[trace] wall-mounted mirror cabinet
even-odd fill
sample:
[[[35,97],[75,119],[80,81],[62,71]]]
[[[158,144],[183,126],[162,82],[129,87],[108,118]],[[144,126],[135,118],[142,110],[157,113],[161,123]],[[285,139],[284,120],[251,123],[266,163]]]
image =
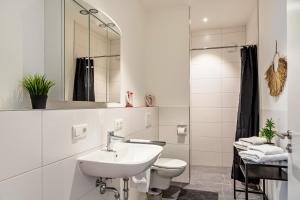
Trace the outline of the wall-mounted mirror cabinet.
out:
[[[84,101],[107,102],[119,102],[120,98],[120,31],[114,22],[108,17],[100,11],[94,8],[83,1],[75,0],[65,0],[65,19],[64,24],[65,46],[64,50],[65,60],[65,73],[64,78],[65,82],[65,101]]]
[[[121,32],[114,20],[97,8],[93,7],[83,0],[3,0],[1,3],[0,22],[1,26],[0,37],[0,53],[1,57],[0,62],[0,110],[12,110],[27,109],[31,108],[29,95],[22,87],[21,82],[24,76],[37,73],[44,74],[51,80],[55,81],[55,87],[51,89],[48,95],[48,101],[50,105],[52,102],[59,103],[61,108],[70,105],[81,108],[82,102],[89,102],[90,107],[95,102],[112,102],[116,103],[120,102],[120,58],[121,60],[120,50]],[[10,15],[12,10],[14,10],[14,14]]]

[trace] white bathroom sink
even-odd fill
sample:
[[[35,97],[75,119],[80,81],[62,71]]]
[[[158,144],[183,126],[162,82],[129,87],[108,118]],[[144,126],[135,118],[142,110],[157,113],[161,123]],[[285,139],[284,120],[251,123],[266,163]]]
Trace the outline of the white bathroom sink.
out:
[[[133,176],[139,174],[152,166],[158,158],[163,149],[161,146],[145,144],[136,144],[119,142],[114,145],[113,148],[116,152],[109,152],[105,150],[98,150],[90,153],[82,157],[78,158],[80,169],[87,175],[96,177],[113,178],[125,178]]]

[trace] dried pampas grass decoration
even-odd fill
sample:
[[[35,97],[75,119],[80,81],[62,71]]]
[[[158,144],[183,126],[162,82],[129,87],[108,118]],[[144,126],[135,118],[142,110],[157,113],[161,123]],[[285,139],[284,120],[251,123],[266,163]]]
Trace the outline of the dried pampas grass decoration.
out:
[[[270,95],[273,96],[279,96],[283,90],[284,88],[287,77],[287,62],[285,58],[281,57],[279,59],[277,71],[275,71],[274,62],[272,63],[268,69],[265,74],[265,79],[267,80],[269,89],[270,89]]]

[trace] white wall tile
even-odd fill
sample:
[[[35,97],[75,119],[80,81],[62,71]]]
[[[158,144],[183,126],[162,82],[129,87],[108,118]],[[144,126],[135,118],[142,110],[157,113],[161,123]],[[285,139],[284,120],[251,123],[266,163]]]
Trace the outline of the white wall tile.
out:
[[[236,122],[237,120],[237,115],[238,109],[234,108],[223,108],[222,111],[222,121],[225,122]]]
[[[78,199],[85,194],[95,188],[95,183],[96,179],[95,178],[84,175],[81,171],[78,164],[77,159],[78,155],[73,157],[69,158],[44,167],[43,168],[43,200],[51,200],[55,199],[66,200],[73,200]]]
[[[189,129],[187,130],[187,134],[185,135],[178,135],[177,132],[177,126],[175,125],[166,125],[168,126],[163,125],[161,126],[159,126],[159,139],[160,141],[164,141],[168,143],[175,144],[189,144]]]
[[[190,112],[191,112],[191,122],[221,122],[222,120],[222,109],[220,108],[192,108]]]
[[[234,122],[223,122],[222,125],[222,137],[225,138],[234,138],[236,133],[236,121]]]
[[[231,167],[233,162],[233,153],[222,153],[222,166],[225,167]]]
[[[233,146],[234,138],[222,138],[221,141],[222,145],[222,149],[221,152],[226,153],[232,153],[233,151]]]
[[[179,144],[181,145],[173,144],[167,144],[164,148],[163,152],[161,157],[164,158],[171,158],[184,160],[185,162],[189,163],[189,153],[188,155],[189,149],[189,145]]]
[[[202,34],[204,35],[199,35],[192,37],[192,48],[196,48],[211,47],[217,47],[222,45],[222,36],[219,34]]]
[[[222,95],[217,93],[213,94],[191,94],[191,107],[196,107],[213,108],[217,108],[221,107],[222,103]]]
[[[191,163],[192,165],[209,166],[221,166],[222,164],[222,153],[214,152],[206,152],[194,150],[192,150],[191,153]]]
[[[223,59],[223,63],[237,62],[241,62],[240,53],[240,48],[232,47],[234,48],[227,48],[222,50]]]
[[[201,137],[208,137],[219,138],[221,137],[222,129],[221,123],[191,123],[191,140],[199,140],[196,138]]]
[[[243,45],[247,42],[245,40],[246,38],[246,33],[244,32],[227,32],[225,33],[224,33],[222,38],[223,46],[241,45]]]
[[[223,93],[222,98],[222,107],[229,108],[236,108],[238,107],[239,99],[239,93]]]
[[[0,174],[0,181],[19,174],[32,170],[41,166],[41,111],[2,111],[0,114],[0,122],[1,120],[0,133],[1,137],[0,144],[0,155],[1,159]]]
[[[222,64],[222,68],[221,73],[222,73],[222,77],[227,78],[233,77],[236,78],[240,78],[241,70],[241,61],[235,62],[229,62],[227,61]]]
[[[223,63],[222,54],[222,50],[216,49],[218,50],[214,50],[196,51],[192,51],[191,56],[191,64],[194,65],[196,64],[200,65],[204,65],[219,64]]]
[[[222,29],[221,28],[221,33],[225,34],[230,33],[244,32],[243,35],[245,35],[246,30],[246,26],[240,26],[236,27],[230,27]]]
[[[159,125],[175,125],[184,124],[188,125],[189,123],[189,107],[160,107],[159,110]]]
[[[192,32],[192,37],[196,36],[207,35],[218,35],[222,34],[223,30],[221,29],[203,29],[203,30],[195,32]]]
[[[222,92],[227,93],[239,93],[240,91],[240,78],[223,78],[222,81]]]
[[[227,166],[231,165],[230,153],[232,155],[232,144],[235,136],[238,102],[239,104],[240,83],[241,67],[240,48],[229,48],[225,49],[219,50],[192,51],[191,72],[191,93],[190,97],[191,107],[191,147],[192,151],[191,160],[192,164],[198,165],[219,166]],[[246,30],[245,26],[240,26],[214,30],[208,30],[192,33],[192,47],[212,47],[219,43],[221,38],[222,42],[219,46],[244,45],[246,36]],[[215,41],[210,41],[210,38],[214,38]]]
[[[0,182],[0,199],[3,200],[41,200],[42,198],[42,188],[41,184],[42,178],[42,174],[41,169],[37,169],[32,171],[31,171],[16,177]]]
[[[192,80],[197,80],[203,78],[220,78],[222,75],[222,63],[217,63],[215,64],[205,65],[201,65],[197,64],[191,65],[190,74],[191,81]]]
[[[98,146],[104,141],[105,135],[102,129],[103,125],[102,126],[104,116],[103,115],[103,111],[94,109],[86,110],[60,110],[44,111],[43,114],[43,163],[48,164],[82,152]],[[87,124],[87,136],[84,138],[76,140],[73,140],[72,135],[72,125]],[[55,149],[53,146],[55,143]]]
[[[193,139],[191,141],[191,149],[194,150],[213,152],[221,152],[222,150],[222,143],[221,138],[203,137],[193,137]]]
[[[190,88],[191,86],[191,93],[220,93],[221,91],[222,85],[221,79],[217,78],[205,78],[197,80],[192,80],[191,83]]]

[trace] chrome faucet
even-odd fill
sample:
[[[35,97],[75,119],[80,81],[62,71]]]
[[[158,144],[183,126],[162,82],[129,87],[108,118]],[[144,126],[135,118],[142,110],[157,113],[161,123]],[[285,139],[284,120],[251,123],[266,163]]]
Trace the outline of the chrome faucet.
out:
[[[115,135],[114,131],[108,131],[107,136],[107,151],[111,152],[114,151],[111,146],[112,138],[114,138],[119,139],[123,141],[125,137],[117,136]]]

